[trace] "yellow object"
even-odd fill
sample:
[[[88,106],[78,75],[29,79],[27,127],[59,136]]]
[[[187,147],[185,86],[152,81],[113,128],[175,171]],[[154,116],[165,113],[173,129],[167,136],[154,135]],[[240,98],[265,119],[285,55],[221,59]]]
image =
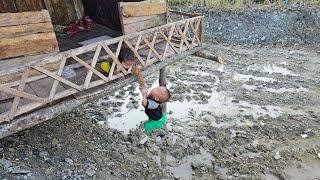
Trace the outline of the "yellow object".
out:
[[[109,73],[111,68],[111,66],[110,62],[106,61],[101,63],[101,67],[104,72]]]

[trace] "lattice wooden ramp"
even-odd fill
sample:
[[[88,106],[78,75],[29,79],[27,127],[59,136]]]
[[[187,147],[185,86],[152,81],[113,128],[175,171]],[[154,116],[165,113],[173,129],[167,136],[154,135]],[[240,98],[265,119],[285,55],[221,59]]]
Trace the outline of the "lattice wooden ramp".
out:
[[[91,44],[37,60],[13,73],[8,70],[9,74],[0,77],[0,123],[9,122],[16,117],[49,105],[55,102],[60,101],[64,98],[69,97],[102,85],[120,78],[131,73],[131,69],[125,69],[118,60],[119,53],[122,47],[127,47],[134,53],[139,65],[142,69],[160,61],[165,61],[167,57],[173,56],[196,47],[202,46],[202,28],[204,21],[204,16],[191,17],[154,28],[108,40]],[[108,58],[112,60],[112,66],[109,74],[103,73],[100,69],[99,63]],[[74,72],[73,77],[65,76],[66,72]],[[121,72],[117,74],[115,72],[116,67],[120,68]]]

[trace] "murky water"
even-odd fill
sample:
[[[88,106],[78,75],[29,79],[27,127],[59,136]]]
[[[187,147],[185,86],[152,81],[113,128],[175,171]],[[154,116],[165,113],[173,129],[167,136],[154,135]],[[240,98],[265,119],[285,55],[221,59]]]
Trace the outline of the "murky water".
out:
[[[195,100],[174,101],[168,103],[168,112],[173,113],[168,116],[169,120],[173,119],[181,121],[186,121],[204,118],[200,116],[201,112],[210,112],[216,116],[232,117],[242,115],[250,115],[254,118],[257,118],[261,116],[269,116],[276,119],[281,113],[281,108],[276,106],[260,106],[244,101],[238,101],[223,91],[216,91],[219,81],[218,77],[216,77],[217,80],[215,84],[211,84],[212,88],[212,93],[208,93],[204,92],[203,94],[210,97],[207,103],[202,103]],[[107,123],[110,128],[114,128],[127,134],[128,134],[130,130],[136,128],[143,121],[147,120],[147,116],[145,114],[141,105],[137,108],[127,108],[130,99],[135,98],[140,104],[141,98],[141,94],[137,97],[133,97],[128,93],[127,93],[124,100],[124,104],[121,106],[120,111],[107,119]],[[252,122],[240,122],[240,119],[235,118],[229,122],[215,122],[214,118],[212,118],[211,126],[218,127],[227,127],[235,125],[242,125],[249,124]],[[261,77],[257,77],[249,75],[244,75],[236,74],[242,80],[247,80],[250,78],[257,80],[268,81],[275,81],[271,78]],[[213,75],[205,72],[197,73],[199,72],[190,72],[191,75],[204,76]],[[158,82],[154,82],[152,87],[158,86]],[[173,84],[168,81],[168,86],[170,89]],[[140,93],[138,88],[136,88],[134,93]],[[208,82],[203,82],[201,83],[197,82],[197,84],[208,84]],[[182,82],[189,85],[192,82]]]
[[[250,71],[250,70],[252,71],[256,71],[265,72],[270,74],[274,74],[276,73],[284,75],[298,76],[292,72],[292,71],[285,67],[281,67],[284,65],[287,65],[286,62],[281,62],[282,66],[278,66],[274,64],[267,64],[263,66],[252,65],[247,67],[247,70]]]
[[[208,152],[202,148],[200,148],[200,154],[192,155],[193,156],[188,156],[179,161],[178,165],[172,166],[168,166],[167,168],[173,173],[174,177],[178,177],[181,179],[187,180],[192,178],[193,172],[192,167],[192,163],[196,163],[209,166],[212,166],[212,162],[214,159],[212,155]],[[175,164],[175,163],[171,161],[175,159],[172,157],[167,159],[167,163],[171,163]]]

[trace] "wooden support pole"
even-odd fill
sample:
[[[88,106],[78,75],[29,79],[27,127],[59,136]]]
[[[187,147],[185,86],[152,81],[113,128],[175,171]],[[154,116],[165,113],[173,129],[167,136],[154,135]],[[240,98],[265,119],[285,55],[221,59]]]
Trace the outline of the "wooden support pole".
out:
[[[166,75],[165,77],[166,68],[164,67],[160,69],[159,80],[159,85],[162,86],[166,87]],[[167,111],[167,103],[163,103],[162,108],[162,110],[165,114]]]
[[[207,59],[218,62],[218,63],[223,64],[224,62],[224,58],[220,57],[221,56],[214,55],[206,51],[201,50],[201,51],[196,52],[194,55],[199,57]]]

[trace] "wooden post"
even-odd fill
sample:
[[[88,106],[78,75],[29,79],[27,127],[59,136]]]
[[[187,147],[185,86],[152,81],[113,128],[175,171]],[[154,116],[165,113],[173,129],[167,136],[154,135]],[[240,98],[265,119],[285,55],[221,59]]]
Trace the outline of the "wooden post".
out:
[[[159,81],[159,85],[162,86],[166,86],[166,80],[165,71],[165,67],[164,67],[160,69]],[[165,114],[167,111],[167,103],[163,103],[162,108],[162,110]]]

